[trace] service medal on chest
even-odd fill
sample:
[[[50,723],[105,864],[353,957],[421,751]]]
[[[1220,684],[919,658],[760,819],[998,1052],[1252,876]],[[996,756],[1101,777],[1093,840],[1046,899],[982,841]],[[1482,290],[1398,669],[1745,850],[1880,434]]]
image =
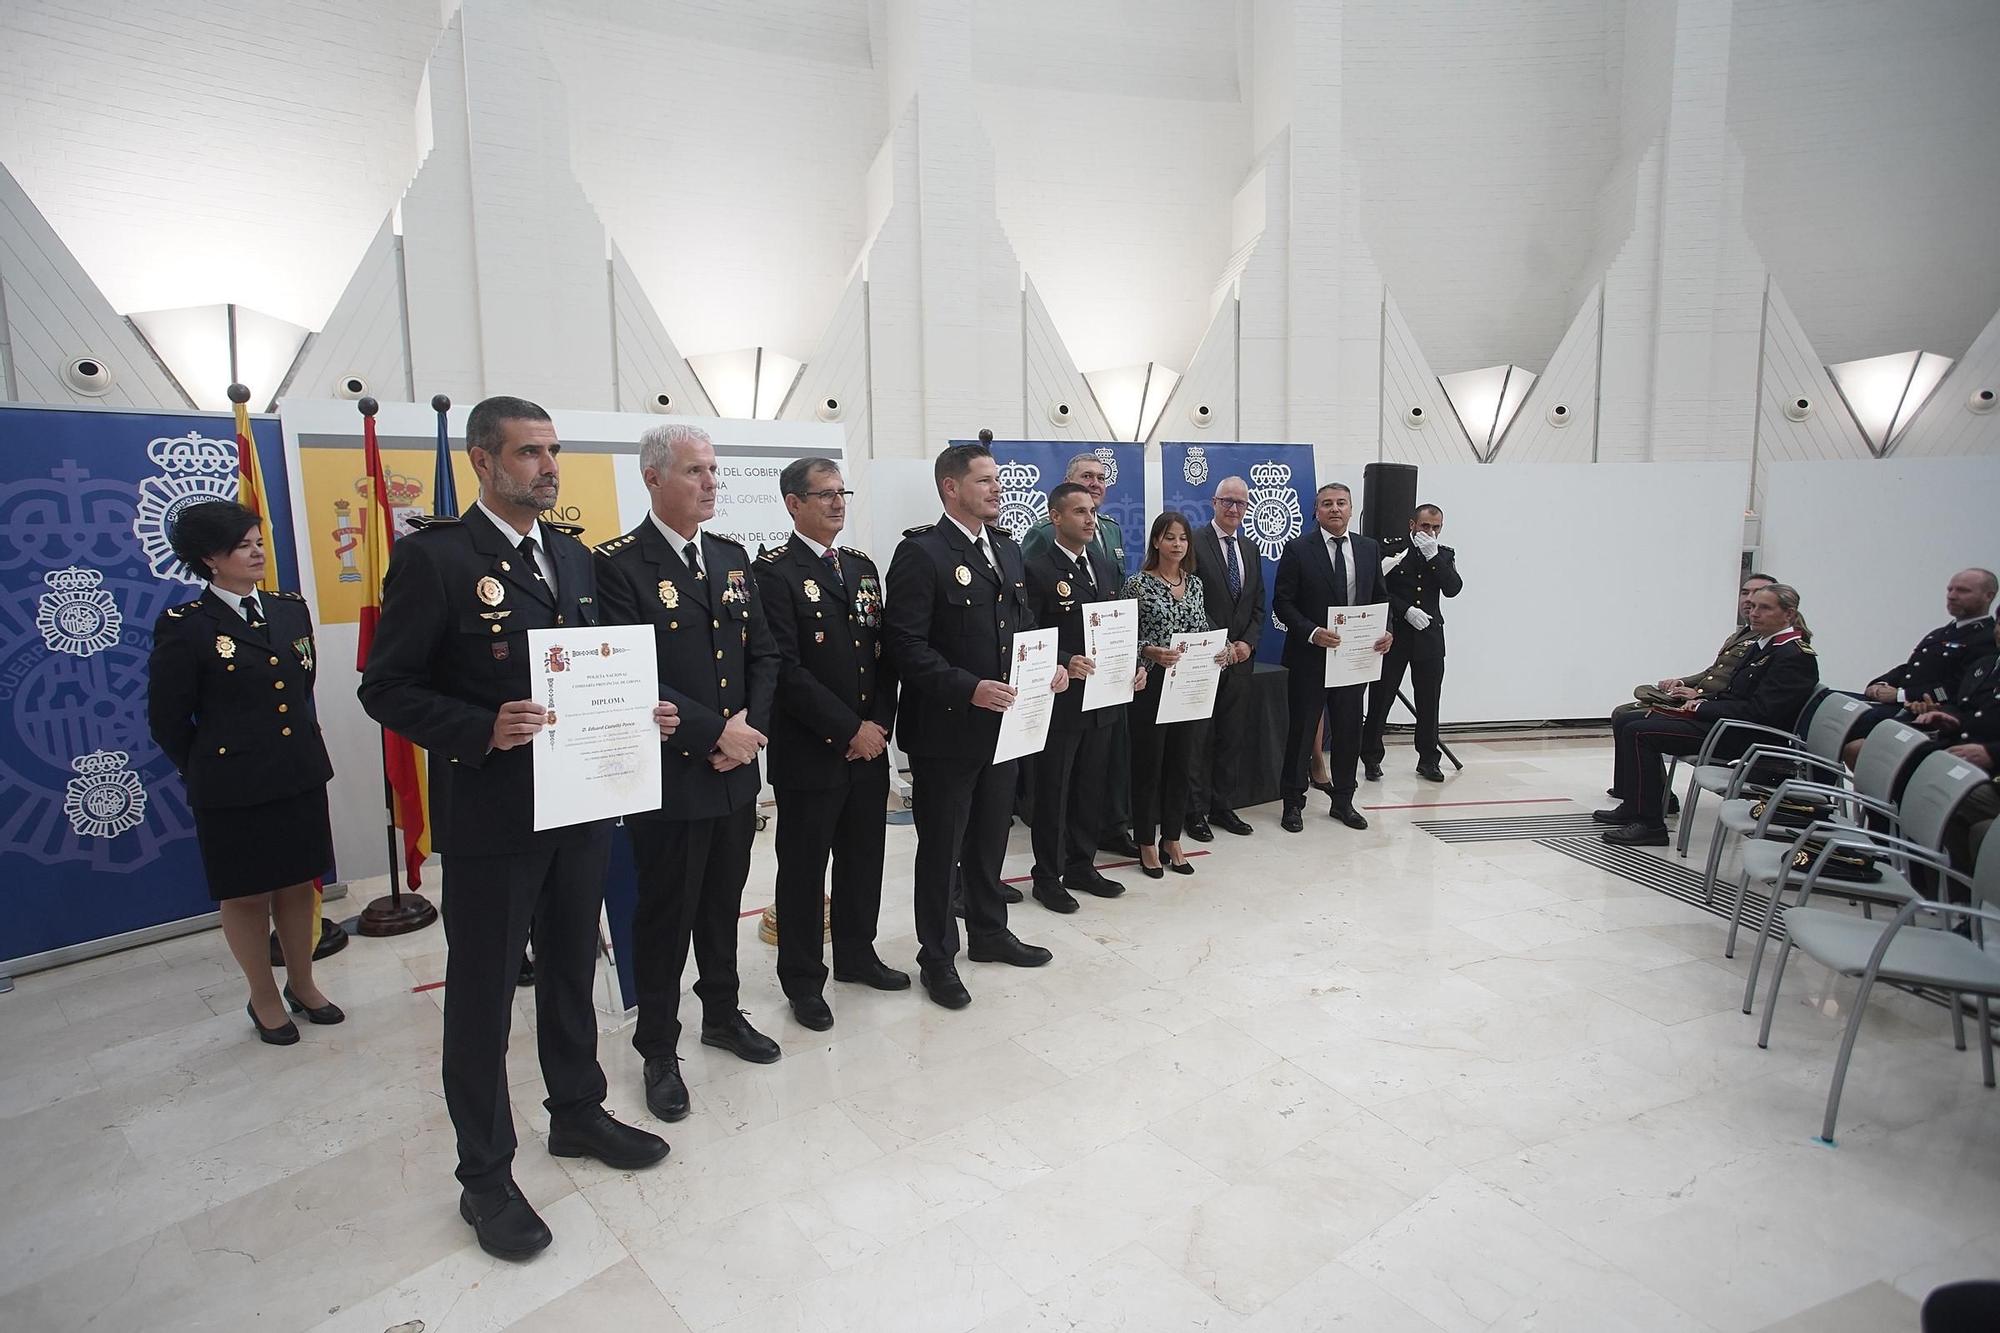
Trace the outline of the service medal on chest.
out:
[[[489,575],[481,578],[475,586],[475,594],[481,602],[488,606],[497,606],[504,598],[504,589],[500,581]]]

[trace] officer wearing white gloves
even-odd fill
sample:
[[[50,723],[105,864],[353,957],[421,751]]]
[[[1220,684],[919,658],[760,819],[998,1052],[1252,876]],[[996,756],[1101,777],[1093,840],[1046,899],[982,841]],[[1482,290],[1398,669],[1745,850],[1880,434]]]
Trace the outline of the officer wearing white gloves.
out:
[[[1440,767],[1439,708],[1445,661],[1445,641],[1440,598],[1458,596],[1462,586],[1453,548],[1440,543],[1444,515],[1438,506],[1425,504],[1412,513],[1408,538],[1383,540],[1384,583],[1392,621],[1408,625],[1414,634],[1397,629],[1394,643],[1384,660],[1382,678],[1371,685],[1362,745],[1364,776],[1371,781],[1380,780],[1385,749],[1382,735],[1407,669],[1415,692],[1417,773],[1428,781],[1443,782],[1444,775]]]

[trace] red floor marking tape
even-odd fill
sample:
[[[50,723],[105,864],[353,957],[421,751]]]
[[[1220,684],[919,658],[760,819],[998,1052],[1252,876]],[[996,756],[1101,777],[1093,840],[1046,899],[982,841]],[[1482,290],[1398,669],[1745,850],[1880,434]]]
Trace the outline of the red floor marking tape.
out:
[[[1522,798],[1513,800],[1468,801],[1421,803],[1399,805],[1370,805],[1359,807],[1368,810],[1388,810],[1421,809],[1544,803],[1575,803],[1569,798]]]
[[[434,990],[443,988],[446,983],[442,981],[436,981],[415,986],[411,989],[413,994],[418,994]]]

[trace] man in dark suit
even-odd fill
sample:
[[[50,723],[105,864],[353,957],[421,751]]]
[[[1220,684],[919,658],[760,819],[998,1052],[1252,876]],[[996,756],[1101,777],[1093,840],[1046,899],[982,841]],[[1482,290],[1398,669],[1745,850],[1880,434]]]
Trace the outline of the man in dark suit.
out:
[[[600,596],[608,615],[619,622],[654,626],[661,691],[679,707],[680,729],[662,748],[662,802],[658,811],[626,818],[639,880],[633,935],[638,1015],[632,1042],[642,1057],[648,1107],[663,1120],[678,1121],[689,1112],[688,1094],[678,1066],[680,984],[691,947],[699,970],[694,989],[702,1008],[701,1042],[756,1063],[773,1063],[782,1055],[778,1044],[756,1030],[738,1008],[737,927],[756,828],[758,756],[767,739],[780,663],[753,580],[749,553],[740,543],[703,527],[714,515],[719,476],[712,440],[699,428],[676,424],[653,428],[640,437],[640,468],[651,499],[650,512],[632,532],[595,548]]]
[[[447,948],[442,1084],[458,1142],[461,1213],[489,1254],[520,1259],[548,1245],[551,1234],[512,1181],[515,1141],[507,1094],[506,1054],[517,970],[532,926],[536,957],[537,1040],[551,1119],[549,1150],[559,1156],[591,1156],[621,1170],[648,1166],[667,1156],[664,1140],[613,1120],[602,1107],[607,1084],[596,1058],[596,1016],[591,993],[611,825],[606,821],[534,831],[532,741],[544,724],[544,708],[533,699],[527,631],[606,622],[589,553],[569,528],[537,520],[558,499],[560,442],[546,412],[524,399],[501,397],[481,401],[466,420],[467,449],[480,483],[480,501],[459,520],[437,520],[395,543],[373,644],[358,692],[368,715],[427,749],[432,757],[434,846],[443,856],[443,911]],[[663,700],[654,713],[664,738],[675,731],[676,709]]]
[[[1463,588],[1453,548],[1438,543],[1443,524],[1442,508],[1425,503],[1412,514],[1408,537],[1383,542],[1384,580],[1395,641],[1384,661],[1382,678],[1370,686],[1361,752],[1367,780],[1379,781],[1385,752],[1384,729],[1407,669],[1412,679],[1415,695],[1417,774],[1427,780],[1442,783],[1439,711],[1445,664],[1444,621],[1440,598],[1457,596]]]
[[[1109,898],[1123,894],[1124,886],[1102,875],[1093,865],[1102,823],[1107,814],[1106,762],[1123,704],[1084,711],[1082,687],[1075,685],[1054,698],[1047,744],[1033,759],[1033,896],[1049,910],[1066,914],[1079,910],[1074,891]],[[1086,653],[1086,615],[1117,614],[1096,605],[1118,599],[1122,582],[1117,568],[1095,547],[1096,503],[1087,487],[1065,482],[1049,493],[1053,539],[1024,562],[1035,624],[1058,628],[1058,657],[1074,682],[1089,679],[1097,665]]]
[[[961,881],[970,959],[1030,967],[1048,963],[1050,951],[1021,942],[1009,929],[1000,880],[1017,777],[1016,762],[993,763],[1001,713],[1011,706],[1016,691],[1006,683],[1014,633],[1034,627],[1020,549],[997,525],[1001,494],[997,464],[983,443],[951,446],[938,455],[933,474],[945,510],[939,522],[908,529],[891,561],[887,610],[890,649],[901,684],[898,719],[901,746],[911,760],[917,836],[914,900],[921,980],[932,1001],[954,1010],[971,1002],[953,963],[960,943],[951,905],[953,874]],[[1065,688],[1068,673],[1058,672],[1052,684]]]
[[[807,457],[785,466],[778,483],[795,530],[789,541],[758,556],[755,573],[781,666],[767,762],[778,801],[776,835],[777,973],[797,1019],[810,1030],[829,1030],[834,1018],[824,998],[822,891],[832,857],[830,908],[835,979],[885,990],[908,989],[909,976],[882,963],[874,949],[880,904],[890,772],[887,754],[897,696],[894,662],[883,654],[883,587],[874,561],[858,548],[834,546],[846,521],[847,491],[837,462]]]
[[[1852,734],[1843,756],[1851,767],[1867,735],[1876,726],[1891,720],[1908,723],[1918,714],[1946,706],[1958,697],[1962,681],[1969,668],[1990,650],[1995,621],[1992,609],[1996,593],[2000,593],[2000,579],[1984,568],[1969,568],[1954,574],[1946,589],[1946,610],[1953,619],[1924,635],[1907,660],[1872,680],[1860,695],[1874,705]]]
[[[1315,528],[1288,543],[1278,564],[1273,601],[1275,614],[1288,631],[1282,659],[1288,671],[1289,732],[1284,765],[1282,827],[1288,832],[1300,832],[1311,757],[1320,718],[1326,716],[1331,754],[1331,793],[1329,815],[1354,829],[1366,829],[1367,821],[1354,807],[1366,685],[1325,687],[1325,653],[1341,643],[1341,634],[1327,626],[1329,610],[1383,602],[1379,543],[1349,529],[1352,516],[1351,488],[1339,482],[1321,486],[1316,495]],[[1393,634],[1385,630],[1374,644],[1375,652],[1386,653],[1393,644]]]
[[[1193,533],[1194,565],[1203,572],[1202,587],[1210,625],[1228,630],[1229,665],[1222,670],[1212,718],[1202,727],[1191,769],[1187,832],[1201,842],[1212,839],[1211,825],[1237,835],[1251,835],[1253,828],[1234,811],[1229,798],[1242,779],[1239,767],[1246,710],[1250,695],[1255,652],[1263,632],[1265,603],[1261,552],[1241,531],[1248,506],[1248,486],[1242,477],[1230,476],[1218,482],[1213,495],[1214,520]]]

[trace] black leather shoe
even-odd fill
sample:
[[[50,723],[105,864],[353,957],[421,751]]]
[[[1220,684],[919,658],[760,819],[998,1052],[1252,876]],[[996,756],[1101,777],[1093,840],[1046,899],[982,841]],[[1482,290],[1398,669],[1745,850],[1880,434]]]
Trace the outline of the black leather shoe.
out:
[[[1138,846],[1129,831],[1121,830],[1100,840],[1100,850],[1129,858],[1136,858],[1138,854]]]
[[[1358,812],[1350,801],[1335,800],[1330,804],[1329,817],[1342,823],[1351,829],[1364,830],[1368,827],[1368,820]]]
[[[1383,771],[1379,764],[1367,763],[1364,767],[1363,778],[1371,782],[1381,781]]]
[[[862,963],[851,966],[835,965],[833,969],[833,979],[839,982],[865,985],[877,990],[894,991],[909,989],[911,983],[909,974],[889,967],[877,958],[872,958]]]
[[[1009,905],[1018,904],[1024,901],[1024,896],[1021,890],[1013,885],[1003,883],[1000,887],[1000,895],[1003,901]]]
[[[832,1011],[821,995],[805,995],[791,998],[790,1005],[796,1020],[806,1028],[816,1031],[827,1031],[835,1024]]]
[[[1214,834],[1207,821],[1197,817],[1187,819],[1184,830],[1188,836],[1199,842],[1207,843],[1213,840]]]
[[[1677,816],[1680,812],[1680,802],[1677,796],[1671,792],[1666,795],[1664,808],[1666,816]]]
[[[1046,908],[1059,914],[1073,914],[1079,909],[1079,905],[1074,897],[1060,884],[1050,884],[1036,883],[1032,890],[1033,897]]]
[[[1593,811],[1592,818],[1595,822],[1618,827],[1634,821],[1636,817],[1636,811],[1626,804],[1622,803],[1615,807]]]
[[[288,1019],[279,1026],[266,1028],[257,1017],[253,1005],[246,1003],[246,1011],[261,1040],[266,1044],[281,1045],[290,1045],[299,1042],[300,1035],[296,1025]]]
[[[534,986],[536,981],[536,971],[535,962],[532,956],[524,954],[517,975],[516,982],[517,988],[529,988]]]
[[[512,1260],[525,1259],[547,1247],[552,1242],[552,1233],[510,1180],[499,1189],[475,1194],[468,1190],[461,1193],[460,1216],[474,1229],[479,1246],[494,1257]]]
[[[1210,813],[1207,823],[1237,836],[1251,836],[1254,832],[1253,827],[1234,812],[1227,809]]]
[[[1070,891],[1084,893],[1103,898],[1116,898],[1125,892],[1125,886],[1093,871],[1090,875],[1072,875],[1066,880],[1065,885]]]
[[[1293,833],[1302,832],[1303,828],[1302,816],[1304,807],[1288,803],[1283,808],[1281,819],[1281,828],[1285,831]]]
[[[1635,821],[1603,832],[1600,836],[1603,841],[1615,845],[1639,847],[1669,846],[1670,836],[1664,824],[1651,824]]]
[[[1312,780],[1309,785],[1313,788],[1331,797],[1335,794],[1330,780],[1324,781]]]
[[[292,1013],[304,1013],[309,1022],[316,1025],[334,1025],[343,1022],[345,1017],[344,1011],[330,1002],[317,1008],[307,1006],[296,996],[288,982],[282,989],[282,995]]]
[[[1051,961],[1052,954],[1048,949],[1025,944],[1009,931],[983,941],[969,941],[966,953],[970,961],[1002,963],[1018,967],[1039,967]]]
[[[552,1156],[570,1158],[589,1157],[617,1170],[639,1170],[654,1165],[668,1156],[670,1149],[666,1141],[659,1136],[616,1120],[599,1105],[551,1121],[548,1149]]]
[[[669,1123],[679,1122],[689,1114],[690,1105],[688,1090],[680,1073],[678,1056],[648,1058],[644,1064],[644,1079],[648,1109],[658,1118]]]
[[[1441,783],[1445,782],[1445,775],[1438,764],[1432,763],[1418,765],[1416,771],[1418,776],[1430,782]]]
[[[920,969],[922,986],[930,999],[938,1005],[951,1010],[962,1009],[971,1003],[971,997],[959,978],[954,966],[949,963]]]
[[[783,1054],[778,1044],[752,1027],[743,1012],[739,1010],[731,1017],[713,1025],[704,1023],[700,1039],[702,1044],[726,1050],[749,1062],[761,1064],[775,1063]]]

